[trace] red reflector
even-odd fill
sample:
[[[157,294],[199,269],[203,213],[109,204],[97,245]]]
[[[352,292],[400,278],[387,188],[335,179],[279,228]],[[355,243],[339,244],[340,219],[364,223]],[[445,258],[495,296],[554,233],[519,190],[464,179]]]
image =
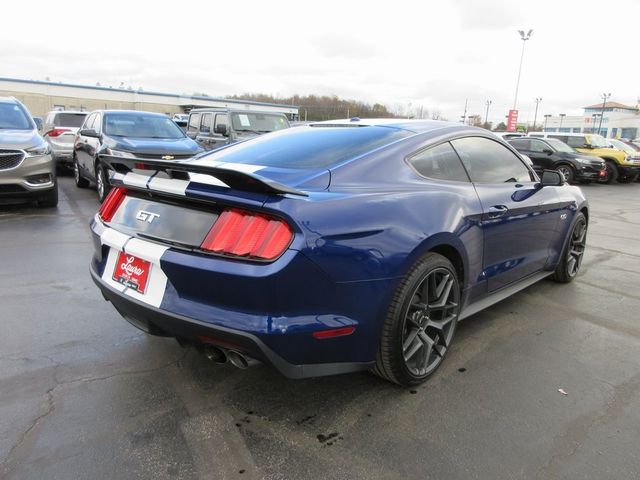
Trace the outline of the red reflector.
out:
[[[268,260],[274,259],[281,255],[291,242],[293,235],[291,228],[282,220],[239,210],[225,210],[220,215],[202,243],[201,248],[218,253],[244,257],[250,257]]]
[[[71,129],[63,128],[55,128],[44,134],[50,137],[56,137],[62,134],[63,133],[71,131],[69,130]]]
[[[604,177],[606,174],[606,170],[602,170],[599,172],[599,176],[601,177]]]
[[[312,333],[313,337],[317,339],[324,339],[337,337],[350,335],[354,332],[356,327],[352,326],[348,327],[344,327],[328,330],[318,331]]]
[[[99,210],[98,214],[104,221],[109,222],[123,201],[126,196],[127,190],[121,187],[114,187],[109,193],[102,204]]]

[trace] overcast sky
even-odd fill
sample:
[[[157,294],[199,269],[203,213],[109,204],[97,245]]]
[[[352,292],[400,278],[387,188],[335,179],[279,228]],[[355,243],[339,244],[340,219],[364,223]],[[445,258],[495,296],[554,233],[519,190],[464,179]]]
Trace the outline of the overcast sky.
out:
[[[149,91],[185,93],[204,92],[214,97],[255,91],[277,95],[306,94],[327,94],[404,108],[438,110],[451,120],[459,120],[468,97],[468,113],[485,115],[486,101],[491,100],[489,121],[501,122],[513,103],[522,43],[516,30],[535,30],[527,43],[518,100],[521,121],[533,121],[534,97],[542,97],[538,118],[547,113],[580,114],[582,106],[600,102],[600,94],[612,92],[611,100],[635,105],[640,94],[639,26],[640,0],[599,2],[589,1],[440,0],[436,2],[369,1],[204,1],[160,2],[111,0],[107,2],[74,1],[52,2],[5,0],[2,6],[3,25],[0,31],[0,76],[65,82],[119,87],[120,83]]]

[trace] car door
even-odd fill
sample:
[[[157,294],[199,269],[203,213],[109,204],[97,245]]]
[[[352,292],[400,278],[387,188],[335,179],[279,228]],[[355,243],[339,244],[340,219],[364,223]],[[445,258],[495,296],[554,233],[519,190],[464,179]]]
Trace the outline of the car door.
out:
[[[88,157],[89,156],[88,151],[89,147],[88,142],[89,137],[82,135],[83,130],[87,130],[92,129],[93,124],[98,113],[93,113],[88,115],[84,123],[78,133],[75,142],[75,153],[79,168],[83,176],[87,176],[90,172],[88,172],[87,167],[89,162]]]
[[[190,113],[186,133],[189,138],[195,140],[198,135],[200,126],[200,122],[201,114],[199,113]]]
[[[213,113],[209,112],[206,112],[201,114],[200,122],[197,135],[195,139],[198,144],[206,150],[211,150],[211,145],[213,125]]]
[[[481,228],[483,232],[483,268],[482,275],[487,281],[488,292],[492,292],[543,269],[550,258],[552,243],[557,236],[556,228],[560,216],[559,197],[555,188],[540,188],[531,171],[515,153],[499,142],[485,137],[463,137],[451,142],[466,168],[478,194],[482,207]]]
[[[101,146],[102,120],[102,113],[94,113],[95,117],[90,128],[95,131],[98,135],[97,137],[86,137],[87,140],[85,144],[86,152],[86,172],[88,177],[95,180],[95,168],[98,152]]]
[[[227,113],[217,113],[215,117],[215,121],[214,126],[212,133],[210,145],[211,150],[218,148],[225,145],[229,142],[230,129],[228,117]],[[220,129],[222,125],[227,133],[223,134]]]

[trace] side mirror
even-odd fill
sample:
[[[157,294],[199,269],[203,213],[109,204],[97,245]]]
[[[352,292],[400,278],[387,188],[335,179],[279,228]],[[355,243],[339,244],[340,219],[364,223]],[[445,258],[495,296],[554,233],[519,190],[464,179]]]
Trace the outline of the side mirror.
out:
[[[216,134],[220,134],[226,136],[227,136],[227,125],[225,124],[219,124],[215,126],[215,132]]]
[[[553,150],[549,149],[543,149],[543,153],[547,154],[548,155],[552,155],[554,153]]]
[[[95,138],[99,138],[99,134],[93,129],[83,129],[79,131],[79,135],[89,137]]]
[[[541,187],[550,186],[560,186],[564,184],[564,178],[558,171],[552,170],[543,170],[540,185]]]

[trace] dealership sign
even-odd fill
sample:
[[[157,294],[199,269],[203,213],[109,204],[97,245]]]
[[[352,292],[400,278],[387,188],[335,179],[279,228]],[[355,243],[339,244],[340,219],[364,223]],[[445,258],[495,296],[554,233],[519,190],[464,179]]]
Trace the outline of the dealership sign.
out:
[[[511,111],[510,109],[507,118],[507,131],[516,131],[517,125],[518,114],[518,110],[512,109]]]

